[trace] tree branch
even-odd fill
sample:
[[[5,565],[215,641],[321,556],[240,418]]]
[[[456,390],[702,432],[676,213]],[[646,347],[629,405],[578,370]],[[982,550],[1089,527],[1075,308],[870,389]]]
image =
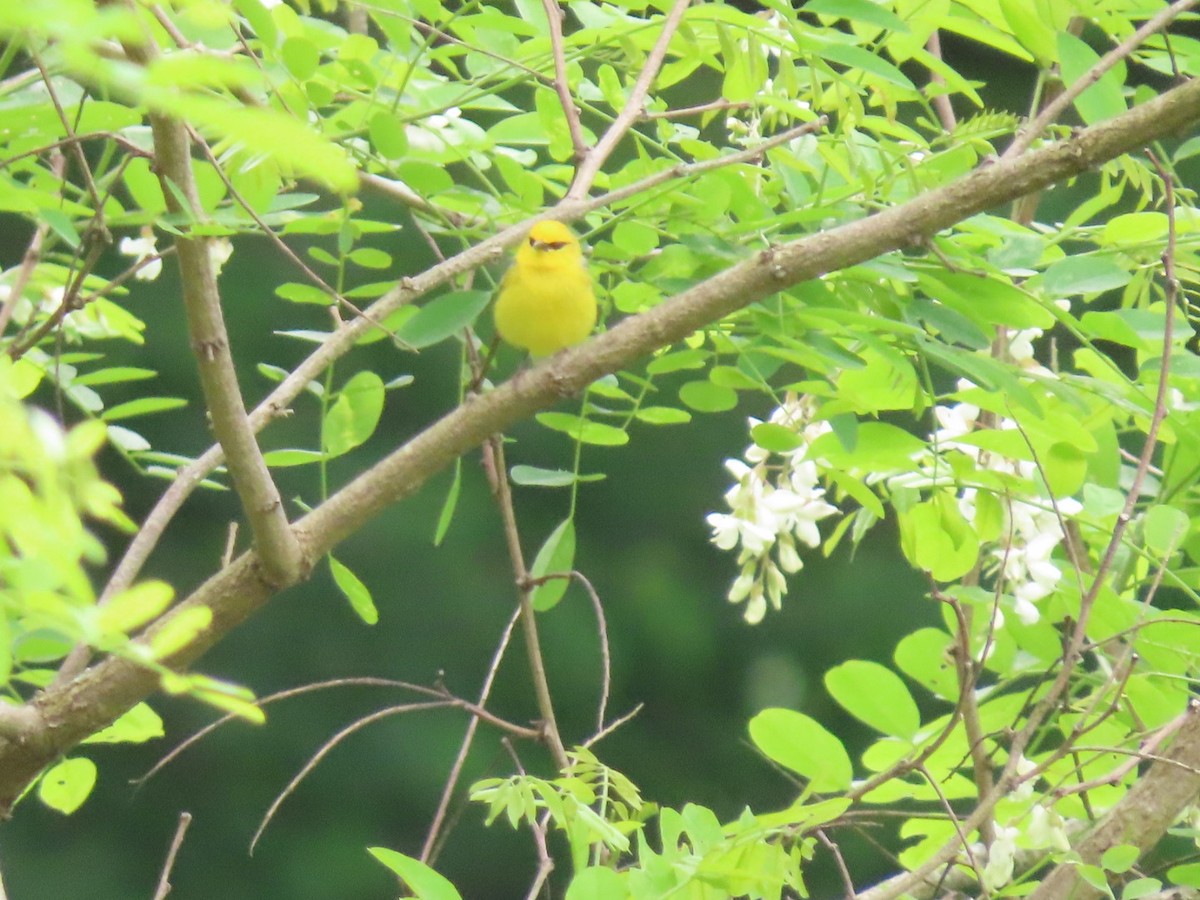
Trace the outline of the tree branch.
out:
[[[1142,854],[1156,845],[1173,821],[1200,795],[1200,708],[1193,699],[1184,723],[1166,758],[1153,763],[1087,836],[1072,847],[1084,864],[1097,865],[1106,849],[1123,844],[1134,844]],[[1030,896],[1031,900],[1051,900],[1068,896],[1074,900],[1086,900],[1103,895],[1080,876],[1077,863],[1059,864]]]
[[[1028,148],[1032,143],[1077,97],[1094,84],[1110,69],[1119,62],[1131,55],[1136,48],[1151,35],[1163,29],[1175,18],[1188,9],[1196,5],[1200,0],[1178,0],[1146,22],[1128,38],[1103,56],[1087,72],[1048,103],[1033,121],[1023,128],[1003,154],[1002,159],[1018,155]]]
[[[796,283],[877,257],[989,209],[1078,174],[1200,120],[1200,83],[1199,79],[1172,90],[1113,119],[1076,133],[1072,138],[1009,160],[997,162],[894,208],[754,255],[642,314],[626,318],[605,333],[545,361],[482,397],[469,399],[341,489],[293,527],[301,548],[311,557],[325,553],[392,504],[410,496],[435,473],[494,434],[661,347],[671,344],[728,314]],[[44,765],[157,689],[158,676],[128,659],[109,657],[67,684],[50,688],[30,701],[39,714],[40,726],[0,740],[0,813],[6,813],[22,790]],[[199,587],[193,594],[146,631],[149,638],[171,624],[180,613],[202,605],[212,611],[212,624],[190,643],[161,662],[174,667],[188,666],[265,603],[275,591],[257,575],[258,555],[249,551]],[[464,253],[440,266],[470,267]],[[516,236],[511,228],[488,243],[493,246]],[[978,815],[990,815],[991,796],[982,799]],[[963,823],[967,832],[978,825],[974,815]],[[993,796],[1008,788],[1003,776]]]
[[[201,386],[214,432],[225,453],[233,484],[251,528],[263,579],[275,587],[294,583],[310,564],[305,560],[289,524],[279,494],[259,448],[244,406],[224,323],[216,277],[207,239],[181,236],[175,240],[191,345],[197,358]],[[148,115],[153,136],[156,171],[169,212],[178,215],[196,215],[202,209],[192,167],[187,126],[183,121],[161,112],[151,111]],[[156,49],[147,44],[126,46],[130,59],[145,67]]]
[[[577,170],[572,184],[566,195],[568,199],[582,200],[590,190],[598,173],[619,142],[633,125],[644,113],[645,98],[661,68],[669,45],[691,0],[675,0],[670,13],[666,16],[659,37],[646,60],[624,107],[594,147],[589,151]]]
[[[564,13],[555,0],[542,0],[549,28],[555,71],[554,84],[566,119],[574,151],[576,162],[581,162],[586,158],[589,151],[581,125],[579,112],[571,92],[567,77],[562,24]]]

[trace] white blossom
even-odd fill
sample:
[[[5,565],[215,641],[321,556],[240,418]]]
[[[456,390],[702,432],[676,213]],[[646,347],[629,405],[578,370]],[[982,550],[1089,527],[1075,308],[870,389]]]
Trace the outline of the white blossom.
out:
[[[152,230],[144,227],[139,238],[123,237],[118,244],[118,253],[135,258],[135,264],[145,262],[134,274],[135,279],[145,281],[155,280],[162,272],[162,262],[158,255],[155,236]]]
[[[799,446],[786,452],[771,452],[755,444],[748,447],[741,459],[727,459],[725,466],[735,481],[724,497],[730,512],[709,514],[705,519],[712,529],[711,541],[722,550],[739,550],[738,562],[742,570],[729,589],[728,598],[731,603],[745,602],[744,619],[752,624],[762,621],[768,606],[778,610],[787,591],[787,574],[795,574],[804,566],[796,545],[815,547],[822,541],[817,523],[838,510],[825,500],[817,464],[803,457],[809,443],[830,429],[826,422],[810,423],[811,411],[803,401],[792,399],[771,414],[769,421],[795,430],[801,439]],[[753,417],[748,421],[751,429],[762,423]]]
[[[1040,805],[1035,805],[1030,809],[1029,822],[1024,833],[1024,840],[1033,849],[1049,848],[1069,852],[1071,846],[1063,817],[1056,812]]]
[[[1000,539],[987,552],[996,575],[1003,580],[1012,599],[1012,611],[1028,626],[1040,619],[1038,603],[1056,590],[1064,574],[1053,554],[1063,541],[1062,520],[1078,514],[1083,506],[1071,497],[1052,502],[1040,495],[1041,477],[1034,462],[1007,458],[961,440],[978,428],[981,410],[968,402],[935,406],[934,414],[938,427],[930,439],[934,452],[922,465],[926,471],[950,468],[936,456],[951,451],[964,453],[980,468],[1015,477],[1031,485],[1028,495],[1009,495],[1001,499],[1005,517]],[[959,489],[958,509],[969,522],[975,522],[978,504],[978,490],[970,487]],[[1002,430],[1017,429],[1014,419],[1000,417],[992,426]],[[1014,333],[1021,339],[1009,349],[1017,355],[1024,353],[1026,332]],[[965,391],[975,387],[969,381],[959,381],[958,390]],[[917,480],[909,478],[905,486],[921,486]],[[1039,329],[1029,329],[1029,338],[1041,334]],[[890,485],[898,486],[898,480],[889,480]]]
[[[217,238],[208,241],[208,250],[211,262],[213,266],[215,275],[219,275],[224,265],[232,255],[233,251],[233,244],[226,238]]]
[[[996,826],[995,837],[988,851],[988,856],[982,879],[985,887],[990,891],[994,891],[1011,882],[1015,866],[1016,841],[1019,831],[1014,827]]]

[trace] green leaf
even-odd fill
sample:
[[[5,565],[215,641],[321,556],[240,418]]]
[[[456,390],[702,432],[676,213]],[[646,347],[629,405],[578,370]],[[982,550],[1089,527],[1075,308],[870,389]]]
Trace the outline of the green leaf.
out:
[[[892,32],[908,32],[908,27],[904,21],[884,7],[868,0],[807,0],[802,9],[803,13],[830,16],[877,26]]]
[[[1187,863],[1174,866],[1167,870],[1167,877],[1171,883],[1180,886],[1200,889],[1200,863]]]
[[[280,51],[280,55],[289,73],[300,81],[306,81],[315,74],[320,64],[320,55],[317,46],[306,38],[298,36],[291,36],[284,41]]]
[[[926,449],[925,443],[897,426],[882,422],[869,422],[860,423],[854,431],[855,438],[853,449],[846,449],[837,432],[829,432],[814,440],[808,452],[809,458],[823,458],[839,469],[861,469],[874,472],[905,471],[912,469],[914,457]]]
[[[90,794],[95,784],[97,773],[96,765],[89,759],[79,757],[65,759],[55,765],[43,774],[38,784],[37,792],[40,800],[51,808],[66,815],[70,815],[80,807]]]
[[[635,413],[635,418],[648,424],[655,425],[685,424],[692,420],[691,414],[684,410],[673,407],[657,406],[640,407]]]
[[[480,313],[487,305],[491,296],[488,292],[472,290],[449,292],[427,303],[397,329],[396,337],[415,350],[430,346],[458,333],[473,323]]]
[[[108,409],[101,413],[101,419],[108,422],[167,411],[177,409],[187,405],[187,401],[181,398],[165,397],[145,397],[119,404]]]
[[[343,454],[365,442],[375,431],[383,410],[385,391],[382,379],[372,371],[366,370],[357,373],[344,385],[322,423],[322,446],[331,458]]]
[[[99,608],[98,625],[103,633],[128,633],[157,617],[169,606],[174,596],[174,589],[164,581],[150,580],[135,585],[111,597],[105,605]]]
[[[335,583],[349,602],[352,608],[366,624],[373,625],[378,622],[379,616],[369,589],[351,570],[330,554],[328,560],[331,573]]]
[[[1189,532],[1191,521],[1185,512],[1175,507],[1159,504],[1148,509],[1143,519],[1142,528],[1147,548],[1158,558],[1164,558],[1177,551]]]
[[[189,675],[186,679],[185,691],[193,697],[218,709],[236,716],[253,724],[261,724],[265,722],[265,715],[255,701],[254,694],[244,687],[201,675]]]
[[[920,728],[920,716],[916,703],[901,679],[892,671],[876,662],[860,660],[849,660],[828,671],[824,679],[825,685],[831,696],[848,712],[866,724],[886,735],[912,739]]]
[[[851,760],[840,740],[812,718],[796,711],[779,708],[765,709],[751,719],[749,729],[752,741],[768,758],[810,780],[812,789],[819,792],[837,792],[846,790],[851,784],[853,773]]]
[[[1090,864],[1080,863],[1076,865],[1076,870],[1082,879],[1102,894],[1111,897],[1111,892],[1108,886],[1107,876],[1102,868],[1098,866]]]
[[[579,871],[572,880],[565,893],[565,900],[627,900],[631,896],[623,878],[616,870],[603,866],[592,866]]]
[[[49,226],[69,246],[74,249],[80,245],[80,236],[73,222],[63,211],[53,208],[43,208],[38,211],[39,218]]]
[[[1135,878],[1125,883],[1122,888],[1121,895],[1121,900],[1137,900],[1160,892],[1163,886],[1161,880],[1154,878]]]
[[[699,412],[706,413],[724,412],[737,406],[737,393],[731,388],[719,386],[707,380],[701,381],[697,380],[685,383],[679,389],[679,398],[686,405]]]
[[[371,118],[369,126],[369,135],[370,141],[380,155],[388,159],[397,160],[407,155],[409,146],[405,129],[396,116],[389,112],[378,112]]]
[[[580,443],[604,446],[621,446],[627,443],[629,439],[628,433],[617,427],[589,420],[572,414],[553,412],[537,414],[536,420],[545,427],[564,433]]]
[[[893,656],[898,668],[920,685],[942,699],[954,701],[958,694],[958,685],[956,673],[947,656],[948,649],[953,645],[953,637],[938,628],[927,627],[919,629],[905,636],[897,645]]]
[[[265,153],[279,163],[340,193],[351,194],[357,188],[357,172],[345,150],[318,133],[304,120],[266,106],[242,106],[230,100],[213,96],[182,92],[169,85],[145,90],[142,98],[150,108],[186,119],[206,133],[240,143],[249,151]]]
[[[461,456],[455,460],[454,473],[452,481],[440,511],[433,540],[434,546],[440,546],[446,535],[453,518],[460,494],[462,478],[462,467]]]
[[[1141,853],[1137,846],[1129,844],[1122,844],[1108,848],[1101,857],[1101,865],[1105,870],[1120,874],[1128,871],[1137,861]]]
[[[286,468],[314,463],[330,458],[328,454],[318,451],[299,448],[287,448],[269,451],[263,454],[264,460],[269,467],[276,468]]]
[[[978,559],[980,543],[977,535],[958,509],[956,497],[950,492],[940,492],[927,501],[916,504],[910,509],[900,513],[901,546],[906,556],[914,566],[929,573],[937,581],[948,582],[956,580],[972,569]]]
[[[116,366],[78,375],[71,382],[76,385],[84,385],[93,387],[108,384],[144,380],[156,377],[157,373],[155,370],[135,367]]]
[[[106,728],[84,739],[83,743],[141,743],[164,736],[165,732],[161,717],[145,702],[139,702]]]
[[[827,43],[820,46],[819,53],[825,60],[845,66],[853,71],[871,74],[895,86],[915,91],[915,85],[897,67],[864,48],[842,44]]]
[[[710,352],[698,349],[687,349],[663,354],[651,360],[646,367],[647,373],[651,375],[663,375],[678,371],[700,369],[706,365],[710,357]]]
[[[160,660],[170,656],[190,643],[202,632],[208,628],[212,621],[212,610],[206,606],[197,606],[184,609],[172,614],[148,641],[153,657]]]
[[[385,269],[391,266],[393,261],[390,254],[378,248],[362,247],[351,251],[348,255],[349,260],[357,265],[365,268],[380,269]]]
[[[803,445],[804,439],[795,430],[779,424],[770,422],[764,422],[756,425],[750,430],[750,435],[755,444],[763,449],[776,453],[787,453],[795,450]]]
[[[1026,0],[1000,0],[1000,6],[1005,22],[1013,35],[1041,64],[1047,67],[1056,61],[1055,29],[1041,18]]]
[[[433,869],[416,859],[383,847],[368,847],[368,852],[390,870],[401,878],[416,900],[461,900],[461,896],[450,882]]]
[[[576,538],[573,520],[569,518],[559,524],[549,535],[536,555],[529,572],[531,579],[540,579],[548,575],[564,575],[573,569],[576,543]],[[561,600],[571,580],[565,577],[554,577],[534,589],[531,599],[534,609],[541,612],[551,609]]]
[[[577,483],[592,482],[603,480],[606,476],[601,473],[589,474],[578,474],[572,471],[559,469],[548,469],[526,465],[515,465],[511,468],[510,475],[513,483],[523,486],[542,487],[562,487]]]
[[[1042,274],[1042,286],[1053,297],[1064,298],[1079,294],[1092,294],[1116,289],[1124,286],[1131,280],[1131,273],[1121,266],[1109,255],[1089,254],[1065,258],[1053,264]]]
[[[629,257],[638,257],[647,255],[658,246],[659,238],[657,231],[645,223],[629,220],[623,220],[617,224],[613,230],[612,237],[612,242]]]
[[[285,300],[295,303],[328,306],[335,302],[325,291],[315,285],[289,282],[278,285],[275,289],[275,294]]]

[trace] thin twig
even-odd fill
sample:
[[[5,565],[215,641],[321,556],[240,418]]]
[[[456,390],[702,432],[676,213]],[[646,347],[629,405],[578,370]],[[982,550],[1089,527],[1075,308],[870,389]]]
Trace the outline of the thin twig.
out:
[[[580,115],[568,84],[562,25],[564,13],[555,0],[542,0],[548,24],[555,71],[554,85],[568,125],[576,163],[581,163],[586,157],[589,151],[580,120]]]
[[[601,600],[598,593],[588,578],[577,570],[573,570],[569,576],[579,582],[584,588],[590,599],[597,618],[597,624],[602,672],[601,689],[597,712],[596,728],[598,733],[604,730],[607,707],[611,691],[611,656],[606,619]]]
[[[721,99],[688,107],[653,111],[643,111],[640,118],[647,121],[658,119],[673,119],[699,115],[709,112],[746,109],[753,105],[747,101],[733,101]]]
[[[477,229],[487,227],[490,223],[484,218],[462,213],[436,205],[418,194],[405,184],[400,181],[365,172],[359,172],[358,177],[361,186],[394,200],[411,209],[444,221],[455,228]]]
[[[646,704],[638,703],[633,709],[609,723],[603,728],[583,742],[581,746],[585,748],[589,748],[610,734],[614,732],[640,714]]]
[[[1128,759],[1106,774],[1089,780],[1061,787],[1054,791],[1054,797],[1058,799],[1073,794],[1089,791],[1099,787],[1117,783],[1129,772],[1143,762],[1149,760],[1169,737],[1177,732],[1186,719],[1188,713],[1184,712],[1163,726],[1141,744],[1137,751],[1129,755]],[[1104,748],[1103,753],[1108,754],[1113,752],[1113,748]]]
[[[180,813],[178,824],[169,848],[154,896],[154,900],[164,900],[173,888],[169,880],[176,858],[192,820],[192,815],[185,811]]]
[[[43,217],[38,221],[19,268],[0,307],[0,336],[5,331],[12,314],[41,258],[42,246],[50,228],[48,219]],[[61,182],[65,168],[65,158],[60,152],[52,151],[50,162],[50,170],[55,179]]]
[[[249,855],[253,855],[257,843],[284,801],[290,796],[309,773],[340,743],[353,734],[369,725],[392,716],[450,707],[451,703],[443,701],[441,702],[409,703],[383,709],[363,717],[344,727],[326,741],[274,799],[255,832],[249,845]]]
[[[532,683],[542,721],[545,739],[557,769],[566,769],[568,761],[553,709],[553,702],[547,679],[532,599],[532,584],[524,558],[503,451],[503,437],[494,434],[485,445],[485,461],[492,484],[492,491],[501,514],[504,536],[516,588]]]
[[[936,795],[949,821],[953,824],[969,865],[974,872],[981,886],[983,885],[982,871],[969,840],[969,832],[965,830],[959,817],[956,813],[938,781],[923,762],[917,769],[920,775],[925,778],[927,783]],[[989,895],[985,888],[984,896]]]
[[[1132,54],[1135,49],[1151,35],[1161,30],[1182,13],[1196,5],[1200,0],[1175,0],[1177,1],[1146,22],[1126,39],[1103,56],[1078,79],[1046,105],[1034,120],[1021,130],[1001,156],[1001,160],[1010,158],[1025,151],[1041,134],[1077,97],[1094,84],[1112,67]]]
[[[67,145],[80,171],[96,217],[103,219],[103,203],[98,192],[89,163],[76,137],[76,132],[73,124],[66,114],[65,110],[60,101],[51,76],[44,66],[38,53],[31,51],[31,57],[41,76],[57,116],[67,136],[73,139]],[[80,105],[84,102],[81,98]]]
[[[955,131],[957,124],[956,118],[949,95],[944,92],[939,92],[932,98],[931,102],[946,133],[951,134]],[[935,28],[929,36],[926,46],[926,50],[939,61],[943,60],[939,31]],[[944,77],[937,71],[931,70],[931,79],[934,84],[944,88],[946,84]]]
[[[439,690],[418,684],[375,677],[354,677],[327,680],[284,690],[255,700],[254,705],[261,709],[273,703],[318,691],[341,687],[356,686],[388,687],[408,690],[433,698],[445,697]],[[184,740],[161,759],[143,775],[129,782],[137,787],[142,786],[186,750],[220,727],[241,717],[235,714],[228,714],[208,724]]]
[[[665,59],[667,50],[691,0],[676,0],[664,20],[659,37],[647,58],[632,89],[624,107],[594,147],[590,149],[578,168],[571,186],[566,195],[567,199],[581,200],[588,194],[600,170],[623,137],[644,112],[645,97],[658,74]]]
[[[440,832],[448,811],[450,803],[470,750],[478,725],[478,717],[472,717],[469,721],[454,762],[449,772],[422,847],[421,861],[428,864],[432,863]],[[521,610],[515,609],[501,635],[478,695],[477,706],[483,708],[489,699],[492,687],[519,618]]]
[[[833,840],[828,837],[823,829],[817,828],[814,833],[817,838],[832,854],[842,880],[847,900],[855,900],[856,896],[852,877],[838,846]]]
[[[970,649],[970,626],[966,613],[954,598],[936,592],[937,597],[950,605],[956,617],[957,626],[956,630],[957,644],[953,652],[960,692],[959,707],[961,711],[978,796],[982,797],[990,793],[993,785],[993,773],[985,746],[985,740],[974,690],[977,676],[977,671]],[[985,846],[991,846],[994,839],[994,828],[989,820],[980,831],[980,837]],[[917,770],[925,772],[925,767],[923,763]]]
[[[524,900],[535,900],[555,867],[555,863],[549,852],[546,836],[550,813],[546,810],[536,822],[531,822],[531,828],[534,838],[538,860],[538,868]]]

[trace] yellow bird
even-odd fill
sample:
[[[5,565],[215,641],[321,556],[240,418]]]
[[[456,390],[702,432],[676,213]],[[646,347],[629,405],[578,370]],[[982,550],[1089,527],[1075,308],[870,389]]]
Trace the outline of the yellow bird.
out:
[[[546,356],[583,341],[589,336],[596,324],[597,306],[590,276],[585,266],[579,240],[569,228],[561,222],[548,220],[536,223],[516,252],[515,261],[502,279],[494,312],[496,331],[507,343],[530,352],[535,357]]]

